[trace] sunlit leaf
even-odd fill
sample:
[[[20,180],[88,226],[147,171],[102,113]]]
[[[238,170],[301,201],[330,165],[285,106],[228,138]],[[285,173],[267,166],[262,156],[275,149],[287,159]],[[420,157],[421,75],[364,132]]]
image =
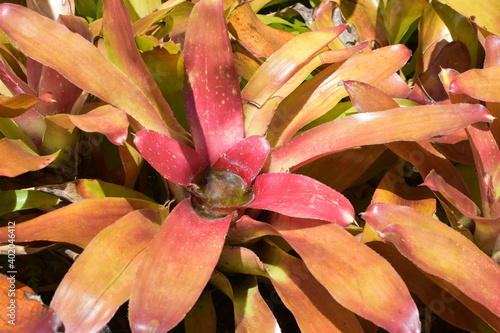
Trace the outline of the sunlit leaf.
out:
[[[404,45],[395,45],[378,49],[372,52],[355,54],[343,63],[333,64],[300,86],[291,94],[280,103],[270,124],[267,137],[272,146],[279,146],[290,140],[293,135],[302,127],[327,112],[348,94],[340,82],[346,79],[362,81],[371,84],[375,84],[391,75],[407,61],[411,53]]]
[[[231,214],[223,219],[211,220],[206,220],[198,216],[192,207],[189,199],[185,199],[175,207],[164,222],[147,249],[143,260],[139,268],[132,291],[130,303],[130,319],[132,330],[139,332],[145,332],[153,330],[165,332],[177,325],[195,303],[209,279],[220,255],[229,224],[231,220]]]
[[[29,209],[49,206],[53,206],[59,203],[59,198],[50,194],[34,190],[13,190],[9,191],[0,191],[0,215],[10,212]]]
[[[11,140],[6,138],[0,139],[0,175],[10,177],[14,177],[27,172],[39,170],[44,168],[57,158],[58,152],[45,156],[37,156],[22,140]]]
[[[238,77],[234,65],[233,57],[225,19],[223,13],[223,0],[205,0],[198,3],[191,14],[186,36],[185,51],[185,67],[187,75],[185,79],[185,105],[191,132],[197,152],[210,163],[215,162],[221,154],[243,138],[243,122],[241,100]],[[218,52],[211,52],[214,48]],[[211,54],[210,58],[205,56]]]
[[[263,259],[265,268],[278,294],[285,305],[293,314],[302,332],[363,332],[359,323],[354,314],[338,304],[325,288],[313,276],[302,261],[286,253],[270,242],[266,240],[265,253]]]
[[[67,330],[79,330],[89,332],[98,332],[112,317],[116,311],[129,297],[135,275],[143,257],[145,249],[159,228],[158,223],[161,223],[161,211],[157,209],[135,211],[128,214],[103,230],[93,239],[72,266],[59,285],[51,302],[51,307],[55,309],[63,321]]]
[[[98,179],[79,179],[75,181],[78,192],[82,197],[87,199],[94,198],[118,197],[136,199],[138,199],[155,202],[153,200],[142,193],[135,190],[111,183],[108,183]]]
[[[325,155],[363,145],[369,145],[399,141],[419,141],[437,135],[445,135],[463,128],[469,124],[482,121],[491,122],[492,118],[486,109],[480,105],[456,104],[452,105],[443,105],[421,106],[392,109],[385,111],[351,115],[314,128],[297,136],[271,153],[271,158],[267,170],[271,172],[277,172],[296,168]],[[433,119],[433,123],[429,123],[428,119]]]
[[[70,243],[85,248],[92,239],[102,230],[120,218],[137,209],[152,208],[158,208],[160,205],[147,201],[135,199],[113,198],[98,198],[96,199],[89,199],[80,201],[37,217],[25,222],[16,224],[16,242],[27,242],[41,240]],[[8,237],[7,226],[0,229],[0,242],[4,243],[8,241]]]
[[[343,226],[349,226],[354,220],[354,210],[351,204],[342,194],[315,180],[306,176],[296,174],[278,173],[269,173],[258,176],[255,181],[254,188],[255,199],[246,206],[253,208],[269,210],[293,217],[304,218],[319,219],[337,223]]]
[[[123,110],[137,121],[132,124],[136,129],[147,128],[181,139],[181,136],[168,128],[142,91],[122,72],[108,60],[104,57],[102,53],[89,42],[79,35],[72,32],[62,25],[41,16],[23,7],[10,4],[1,4],[0,9],[0,16],[9,18],[0,20],[0,27],[8,36],[12,42],[22,50],[25,54],[57,71],[77,86]],[[19,26],[36,27],[35,29],[18,29]],[[84,57],[75,57],[75,53],[85,55]]]
[[[271,223],[300,256],[309,270],[314,276],[342,306],[386,329],[395,332],[418,332],[420,328],[417,309],[404,283],[388,262],[356,239],[341,227],[334,223],[327,223],[320,221],[291,218],[280,215],[272,219]]]
[[[161,175],[177,184],[186,185],[197,179],[206,169],[208,165],[204,158],[191,148],[160,133],[145,130],[138,133],[134,139],[134,143],[141,154]]]

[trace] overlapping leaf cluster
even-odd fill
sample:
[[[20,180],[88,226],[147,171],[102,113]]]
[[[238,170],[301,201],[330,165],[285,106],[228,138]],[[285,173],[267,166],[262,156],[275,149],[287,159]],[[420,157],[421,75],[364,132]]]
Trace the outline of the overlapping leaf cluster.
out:
[[[197,4],[180,0],[135,1],[107,0],[100,2],[74,0],[56,4],[0,5],[0,176],[0,211],[3,222],[15,221],[16,255],[62,249],[74,260],[47,306],[41,303],[27,285],[16,283],[17,326],[10,325],[6,312],[0,312],[3,331],[99,332],[127,301],[132,332],[164,332],[169,331],[214,332],[229,320],[216,315],[219,306],[230,307],[230,321],[237,332],[274,332],[298,329],[303,332],[375,332],[379,327],[391,332],[421,332],[421,317],[433,313],[455,327],[474,332],[500,331],[500,176],[498,75],[500,66],[500,8],[491,0],[472,5],[468,1],[372,0],[311,2],[311,9],[287,2],[283,10],[266,1],[200,0]],[[0,304],[8,305],[10,281],[2,274]],[[9,227],[0,228],[1,251],[8,253]],[[280,317],[271,309],[280,302],[288,311]],[[419,187],[410,184],[408,174],[423,178]],[[354,194],[359,188],[369,192],[359,201]]]

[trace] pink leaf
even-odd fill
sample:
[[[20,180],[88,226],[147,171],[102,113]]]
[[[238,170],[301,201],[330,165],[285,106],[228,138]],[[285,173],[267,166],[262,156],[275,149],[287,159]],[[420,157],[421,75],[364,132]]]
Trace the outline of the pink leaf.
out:
[[[130,302],[130,319],[133,332],[166,332],[178,324],[194,304],[202,292],[210,277],[218,260],[232,216],[230,215],[222,219],[212,220],[206,220],[200,217],[194,212],[189,199],[185,199],[171,212],[152,241],[149,245],[142,263],[139,268],[132,291]]]
[[[185,186],[190,183],[203,173],[208,167],[207,163],[195,150],[164,135],[153,131],[145,130],[137,133],[134,143],[141,154],[162,176],[177,184]]]
[[[349,226],[354,220],[354,210],[350,202],[341,194],[316,180],[303,175],[280,173],[274,173],[270,174],[264,174],[257,177],[254,184],[255,198],[252,202],[248,204],[248,208],[254,208],[274,211],[291,217],[318,219],[337,223],[343,226]]]
[[[247,185],[249,187],[262,168],[269,153],[270,147],[268,142],[263,136],[251,136],[241,141],[232,147],[227,151],[216,161],[212,167],[212,170],[217,171],[228,171],[238,175],[244,179]]]
[[[185,67],[187,75],[185,81],[185,105],[191,131],[196,149],[211,164],[218,160],[219,156],[243,138],[243,122],[241,98],[238,78],[234,62],[221,0],[203,0],[195,5],[191,14],[186,34],[185,51]]]

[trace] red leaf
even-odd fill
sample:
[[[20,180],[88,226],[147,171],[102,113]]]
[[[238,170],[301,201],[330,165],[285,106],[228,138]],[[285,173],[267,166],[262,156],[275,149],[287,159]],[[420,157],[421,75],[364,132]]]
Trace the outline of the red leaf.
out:
[[[116,311],[129,297],[136,273],[144,254],[145,249],[157,231],[161,222],[161,211],[157,209],[144,209],[128,214],[100,232],[85,249],[72,266],[59,285],[50,305],[57,311],[64,323],[67,331],[94,332],[99,332],[113,316]]]
[[[148,247],[144,258],[139,268],[132,291],[130,302],[130,319],[133,332],[147,332],[151,331],[166,332],[178,324],[195,303],[209,279],[218,260],[232,216],[230,215],[222,219],[212,220],[206,220],[200,217],[194,211],[188,198],[178,204],[163,223],[158,232]]]
[[[303,175],[282,173],[272,173],[258,176],[255,181],[254,188],[255,199],[247,205],[250,208],[263,209],[277,212],[292,217],[318,219],[333,222],[343,226],[347,226],[354,222],[354,210],[350,202],[343,195],[312,178]]]
[[[185,69],[187,74],[185,80],[185,105],[191,131],[196,149],[211,165],[227,150],[243,138],[243,122],[241,98],[238,78],[234,64],[223,8],[223,0],[203,0],[195,5],[191,14],[186,34],[185,51]]]
[[[134,143],[141,154],[162,176],[177,184],[185,186],[195,180],[208,168],[208,163],[195,150],[164,135],[153,131],[145,130],[137,133]]]
[[[215,171],[228,171],[238,175],[243,178],[249,187],[262,168],[269,153],[270,147],[268,142],[263,136],[251,136],[239,142],[223,154],[218,159],[211,168]]]

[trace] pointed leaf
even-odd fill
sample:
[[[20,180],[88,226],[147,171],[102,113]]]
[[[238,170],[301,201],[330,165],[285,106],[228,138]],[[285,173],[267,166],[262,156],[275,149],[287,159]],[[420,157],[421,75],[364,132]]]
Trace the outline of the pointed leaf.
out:
[[[234,293],[234,302],[235,332],[238,333],[256,332],[269,333],[280,333],[281,330],[272,312],[264,300],[259,292],[258,285],[255,277],[251,276],[233,287]]]
[[[258,18],[252,9],[249,4],[243,4],[234,10],[228,24],[231,35],[239,37],[238,41],[256,57],[261,57],[268,58],[290,40],[296,37],[294,34],[276,29],[266,25]],[[231,1],[232,4],[239,4],[235,1]]]
[[[481,121],[492,122],[491,116],[485,108],[480,105],[455,104],[449,105],[417,106],[348,116],[314,128],[299,135],[272,152],[272,156],[268,170],[272,172],[293,169],[327,154],[359,146],[386,143],[396,141],[419,141],[437,135],[449,134],[462,128],[472,123]],[[428,119],[435,119],[431,124]],[[412,119],[411,123],[407,119]]]
[[[83,200],[40,216],[25,222],[16,224],[16,242],[28,242],[41,240],[70,243],[85,248],[88,244],[100,231],[120,218],[136,209],[151,208],[158,208],[160,205],[147,201],[135,199],[113,198],[99,198]],[[0,243],[5,243],[9,240],[6,226],[0,229]]]
[[[35,208],[39,208],[49,206],[53,206],[59,203],[59,198],[55,196],[35,190],[13,190],[9,191],[0,191],[0,215],[10,212]]]
[[[293,217],[317,219],[333,222],[343,226],[349,226],[354,220],[354,210],[350,202],[341,194],[314,179],[302,175],[281,173],[274,173],[272,174],[264,174],[257,177],[254,186],[254,200],[248,204],[249,208],[263,209],[273,211]]]
[[[180,322],[199,297],[208,281],[218,260],[232,215],[222,219],[212,220],[206,220],[198,216],[194,211],[191,205],[190,199],[186,199],[178,204],[163,223],[158,232],[148,247],[144,258],[140,266],[132,291],[130,303],[130,320],[133,331],[138,332],[158,331],[163,332],[170,330]]]
[[[193,9],[186,34],[185,51],[185,67],[187,75],[185,81],[185,105],[191,131],[196,149],[204,158],[212,164],[218,159],[220,155],[243,138],[243,122],[241,101],[238,78],[234,64],[223,8],[223,0],[201,0]],[[205,56],[211,54],[210,58]]]
[[[277,292],[281,299],[294,316],[302,332],[363,332],[363,331],[355,315],[341,306],[313,276],[302,261],[284,252],[277,246],[267,240],[264,248],[265,254],[263,259],[265,268]]]
[[[208,167],[207,162],[196,151],[189,147],[166,136],[156,132],[146,130],[137,133],[134,143],[141,154],[162,176],[177,184],[186,185],[197,179]]]
[[[351,56],[362,50],[369,43],[365,42],[358,45],[346,49],[325,51],[320,53],[303,64],[284,82],[279,87],[266,102],[264,105],[259,105],[252,102],[246,102],[243,106],[246,136],[256,134],[263,135],[267,132],[269,124],[274,114],[275,110],[282,100],[295,90],[314,70],[322,65],[327,64],[344,61]],[[253,88],[254,84],[249,82],[242,93],[245,93],[245,89]],[[259,85],[258,89],[262,90],[266,88]],[[251,97],[245,97],[244,101],[248,100]]]
[[[479,186],[481,193],[483,217],[491,217],[491,207],[496,200],[500,197],[500,151],[496,142],[489,128],[486,124],[474,124],[466,128],[474,157],[479,180]]]
[[[332,28],[300,34],[282,47],[266,60],[252,77],[242,92],[242,98],[260,109],[269,99],[283,97],[282,95],[276,95],[276,93],[281,87],[294,73],[318,52],[325,47],[328,43],[339,35],[346,28],[346,24],[336,28]],[[252,123],[262,117],[270,119],[274,110],[266,110],[270,115],[264,115],[262,111],[254,108],[249,109],[245,107],[245,124],[248,134],[248,129],[254,126]],[[269,78],[272,78],[271,83]]]
[[[251,136],[239,142],[224,153],[219,158],[212,166],[211,169],[215,171],[228,171],[238,175],[243,178],[249,187],[262,168],[266,160],[270,150],[269,142],[263,136]]]
[[[138,199],[154,202],[152,199],[142,193],[129,188],[111,183],[104,182],[98,179],[79,179],[75,181],[75,183],[78,192],[83,198],[87,199],[94,198],[117,197],[125,198]]]
[[[88,132],[96,132],[104,134],[114,145],[122,145],[125,141],[127,137],[129,122],[125,112],[110,105],[104,105],[93,110],[85,114],[79,115],[68,115],[69,118],[74,125],[83,131]]]
[[[305,82],[279,104],[269,128],[268,139],[272,146],[278,146],[287,142],[302,127],[324,114],[337,104],[347,93],[340,83],[346,79],[362,81],[371,84],[375,84],[387,78],[403,66],[411,55],[411,51],[403,45],[394,45],[378,49],[372,52],[355,54],[343,63],[331,65],[313,78]]]
[[[0,139],[0,175],[10,177],[15,177],[21,174],[31,171],[36,171],[44,168],[57,158],[59,152],[44,156],[37,156],[22,140],[11,140],[6,138]]]
[[[461,239],[452,239],[437,233],[414,226],[395,224],[391,224],[384,228],[380,234],[383,239],[394,244],[400,252],[427,273],[434,275],[455,286],[458,290],[488,309],[495,317],[490,316],[486,317],[483,313],[476,313],[493,327],[498,330],[500,326],[500,302],[497,291],[500,287],[500,267],[464,237],[456,233]],[[440,257],[436,258],[436,253],[440,253]],[[473,312],[478,310],[472,308]]]
[[[14,96],[5,99],[0,102],[0,117],[14,117],[18,116],[22,114],[35,105],[40,101],[37,97],[27,94],[18,94]]]
[[[147,67],[144,62],[136,46],[129,15],[123,1],[119,0],[110,0],[104,2],[103,15],[103,34],[106,47],[106,56],[140,89],[159,113],[166,124],[179,133],[185,132],[176,120],[169,105],[167,104]]]
[[[117,309],[130,297],[130,293],[137,270],[143,258],[145,249],[157,231],[161,222],[161,213],[159,209],[145,209],[131,212],[100,232],[89,244],[72,266],[59,285],[51,302],[51,307],[54,308],[63,321],[67,330],[72,331],[99,332],[113,316]]]
[[[341,305],[391,332],[420,332],[420,325],[417,309],[404,283],[390,264],[377,254],[357,240],[345,230],[336,224],[319,221],[291,218],[280,215],[272,219],[271,223],[300,256],[304,261],[307,267],[315,277]]]
[[[399,253],[395,247],[390,244],[382,242],[370,242],[367,245],[385,258],[396,270],[408,286],[409,290],[417,296],[431,311],[456,327],[473,332],[489,332],[493,330],[481,319],[455,297],[432,281],[431,279],[409,260]]]
[[[64,332],[65,330],[63,323],[54,310],[43,304],[40,297],[36,295],[32,289],[16,280],[12,275],[7,275],[0,274],[0,304],[4,310],[0,314],[0,330],[6,333],[11,332]]]
[[[10,4],[1,4],[0,9],[0,17],[9,19],[0,19],[0,27],[7,35],[13,44],[20,48],[26,55],[54,69],[77,86],[94,95],[125,111],[139,123],[133,122],[135,129],[148,128],[181,139],[182,137],[171,130],[166,126],[157,112],[140,89],[117,68],[96,48],[89,42],[79,35],[72,32],[62,25],[41,16],[23,7]],[[18,26],[33,27],[37,28],[19,30]],[[74,57],[81,54],[85,57]]]
[[[499,94],[497,93],[500,88],[498,79],[497,79],[500,74],[500,66],[491,67],[480,69],[472,69],[456,77],[450,84],[449,91],[455,94],[459,94],[461,93],[466,94],[480,100],[491,102],[500,102]]]

